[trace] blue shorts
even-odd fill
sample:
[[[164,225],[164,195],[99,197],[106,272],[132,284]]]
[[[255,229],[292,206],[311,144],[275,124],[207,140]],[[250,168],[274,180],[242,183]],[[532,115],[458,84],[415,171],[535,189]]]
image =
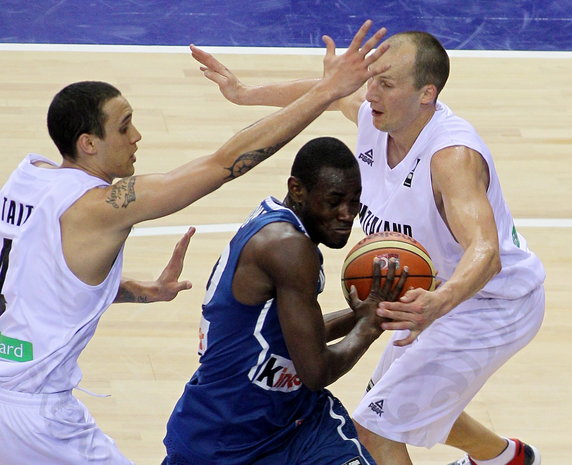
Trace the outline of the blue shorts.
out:
[[[241,465],[275,465],[280,463],[292,465],[375,465],[375,461],[358,440],[356,430],[349,414],[338,399],[327,393],[320,401],[313,415],[309,417],[296,428],[294,433],[281,445],[274,445],[273,450]],[[198,465],[177,454],[169,454],[162,463],[162,465]],[[240,461],[231,460],[233,464],[239,464]]]

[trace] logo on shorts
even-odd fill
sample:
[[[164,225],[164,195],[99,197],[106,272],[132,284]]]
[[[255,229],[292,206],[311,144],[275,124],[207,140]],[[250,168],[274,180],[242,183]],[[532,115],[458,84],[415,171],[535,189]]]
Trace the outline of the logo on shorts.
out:
[[[363,161],[370,166],[372,166],[374,161],[373,154],[373,149],[371,149],[359,154],[358,159],[359,159]]]
[[[356,457],[352,459],[343,463],[342,465],[364,465],[360,458],[361,457]]]
[[[370,391],[373,388],[374,384],[373,380],[371,379],[370,379],[366,388],[366,393]]]
[[[375,402],[371,402],[368,407],[376,414],[380,416],[384,413],[383,408],[384,404],[384,400],[382,400]]]

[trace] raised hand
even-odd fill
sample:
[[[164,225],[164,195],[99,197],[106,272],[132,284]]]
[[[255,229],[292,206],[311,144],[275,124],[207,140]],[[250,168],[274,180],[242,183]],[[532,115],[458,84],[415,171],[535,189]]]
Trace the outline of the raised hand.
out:
[[[369,20],[363,24],[354,37],[348,49],[344,54],[337,56],[335,41],[327,35],[323,36],[326,47],[326,54],[324,58],[324,69],[322,79],[306,79],[261,85],[249,86],[244,84],[226,67],[210,54],[193,45],[190,46],[193,56],[201,65],[200,69],[207,78],[217,84],[223,96],[233,103],[240,105],[258,105],[285,106],[307,92],[318,83],[325,85],[329,93],[336,99],[350,94],[359,88],[374,74],[369,70],[369,65],[376,61],[390,46],[386,43],[382,43],[375,51],[374,49],[387,32],[383,27],[364,43],[365,38],[373,23]],[[383,72],[387,70],[388,66],[376,72]]]
[[[177,243],[170,259],[167,265],[157,280],[156,280],[158,292],[154,301],[169,301],[174,299],[180,291],[192,288],[191,281],[178,281],[184,265],[184,261],[187,249],[191,238],[194,234],[196,230],[194,227],[190,227],[189,229]]]
[[[375,74],[368,67],[389,49],[389,44],[383,43],[373,51],[376,46],[386,34],[387,30],[383,27],[374,33],[372,37],[363,43],[366,36],[372,25],[372,20],[367,20],[360,28],[353,38],[350,45],[345,53],[338,56],[335,52],[336,46],[334,40],[325,34],[322,38],[327,48],[324,60],[324,73],[323,80],[330,81],[336,85],[337,97],[340,98],[351,94],[364,84],[367,80]],[[381,70],[377,70],[377,73],[388,71],[388,65]]]
[[[164,301],[171,301],[177,296],[180,291],[189,289],[193,286],[189,280],[179,281],[180,276],[183,268],[186,252],[191,238],[195,232],[195,227],[190,227],[189,229],[178,242],[168,263],[158,278],[154,281],[140,281],[124,278],[122,278],[118,292],[114,302],[119,303],[133,302],[140,303],[146,303]]]
[[[190,48],[194,59],[201,63],[200,69],[203,73],[205,77],[217,84],[224,97],[235,104],[240,104],[240,93],[246,88],[231,71],[210,54],[191,44]]]

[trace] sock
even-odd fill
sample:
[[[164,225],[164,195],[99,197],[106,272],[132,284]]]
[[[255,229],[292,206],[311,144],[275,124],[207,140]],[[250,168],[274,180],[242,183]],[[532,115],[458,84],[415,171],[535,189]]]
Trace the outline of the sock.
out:
[[[471,460],[477,465],[509,465],[515,456],[516,452],[516,443],[508,438],[504,438],[508,444],[502,453],[495,457],[491,459],[487,460],[477,460],[471,457]]]

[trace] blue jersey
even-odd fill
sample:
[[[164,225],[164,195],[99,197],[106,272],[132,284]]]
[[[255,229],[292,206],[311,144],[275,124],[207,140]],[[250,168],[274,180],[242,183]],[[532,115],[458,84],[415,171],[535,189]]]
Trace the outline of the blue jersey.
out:
[[[263,201],[240,228],[217,262],[209,279],[201,324],[199,353],[201,365],[188,384],[171,417],[165,442],[168,448],[200,463],[250,464],[253,458],[282,444],[314,409],[318,400],[325,393],[311,391],[303,385],[290,358],[280,327],[275,299],[256,305],[243,305],[232,296],[232,281],[241,252],[251,237],[270,222],[289,222],[302,233],[306,234],[304,227],[295,214],[276,200],[270,197]],[[323,289],[324,273],[320,270],[319,291]]]

